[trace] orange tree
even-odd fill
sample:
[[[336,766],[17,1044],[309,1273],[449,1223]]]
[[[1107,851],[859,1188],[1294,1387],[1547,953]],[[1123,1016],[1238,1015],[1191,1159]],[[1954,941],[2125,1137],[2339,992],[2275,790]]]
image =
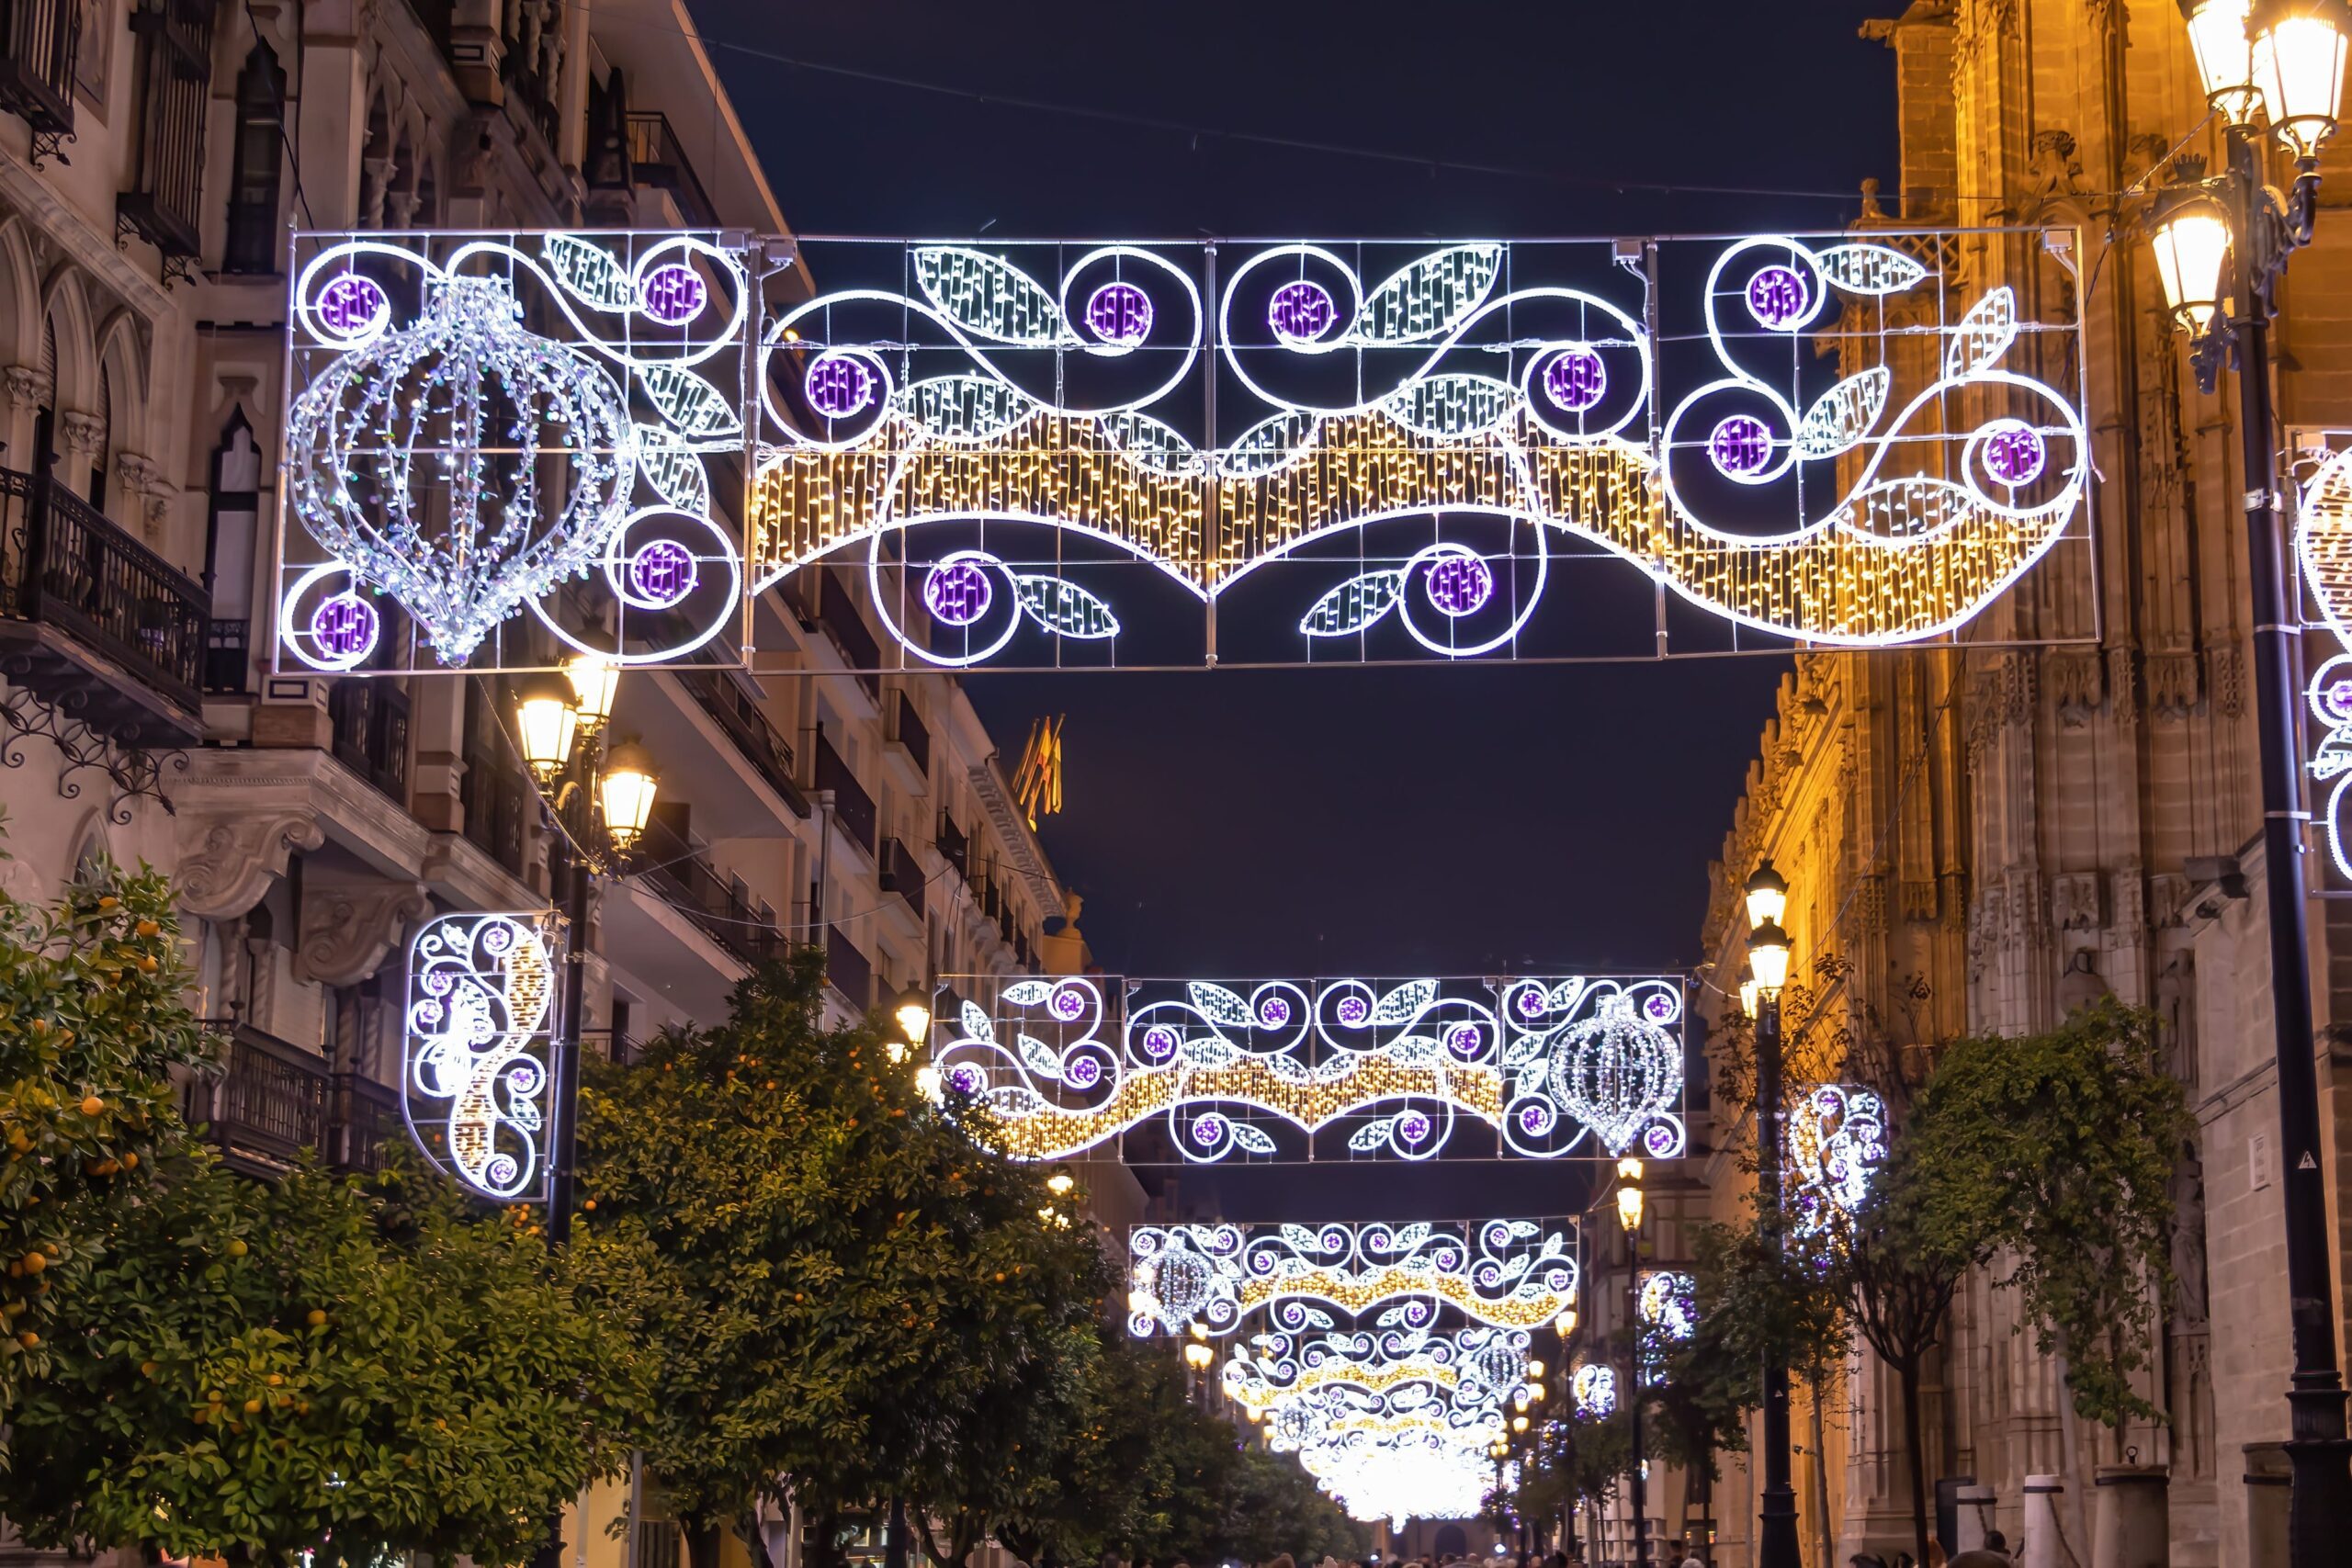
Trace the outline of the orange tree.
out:
[[[87,1218],[85,1277],[58,1308],[52,1359],[25,1385],[13,1417],[11,1464],[0,1476],[0,1510],[34,1546],[136,1547],[170,1556],[292,1564],[311,1551],[322,1561],[368,1563],[411,1551],[514,1562],[537,1543],[548,1517],[594,1476],[626,1461],[625,1431],[642,1404],[647,1367],[622,1319],[575,1293],[523,1214],[482,1218],[437,1179],[394,1174],[370,1185],[300,1168],[274,1186],[237,1176],[199,1152],[136,1200]]]
[[[84,1230],[148,1184],[159,1155],[178,1146],[184,1133],[174,1108],[171,1070],[205,1059],[200,1030],[178,998],[188,982],[167,885],[153,874],[126,874],[107,865],[47,908],[0,896],[0,1431],[10,1422],[25,1381],[48,1366],[56,1312],[88,1268],[93,1253]]]
[[[814,1560],[832,1559],[841,1515],[898,1496],[946,1509],[989,1507],[989,1488],[1017,1482],[976,1474],[977,1447],[1047,1441],[1001,1427],[1031,1400],[1053,1406],[1056,1371],[1112,1282],[1102,1254],[1085,1226],[1063,1223],[1039,1173],[984,1149],[922,1099],[872,1021],[829,1029],[821,1023],[822,956],[811,951],[743,982],[723,1025],[657,1038],[634,1065],[597,1066],[582,1089],[579,1138],[582,1228],[639,1235],[662,1284],[641,1332],[659,1375],[652,1416],[639,1439],[698,1568],[714,1568],[722,1534],[734,1529],[759,1557],[756,1505],[791,1495],[808,1519]]]

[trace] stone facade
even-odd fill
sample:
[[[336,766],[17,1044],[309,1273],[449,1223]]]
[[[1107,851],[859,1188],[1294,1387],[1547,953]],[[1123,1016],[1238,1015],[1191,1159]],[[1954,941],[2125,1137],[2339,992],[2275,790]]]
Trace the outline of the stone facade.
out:
[[[1736,895],[1758,859],[1770,855],[1790,880],[1797,975],[1826,954],[1851,964],[1831,1008],[1853,1046],[1801,1045],[1792,1077],[1864,1077],[1902,1100],[1941,1042],[1963,1032],[2029,1032],[2109,991],[2163,1014],[2200,1130],[2176,1179],[2182,1224],[2156,1367],[2145,1391],[2170,1420],[2116,1435],[2077,1425],[1993,1269],[1967,1282],[1923,1390],[1929,1479],[1969,1475],[1996,1494],[1995,1522],[2018,1540],[2025,1474],[2066,1475],[2065,1529],[2080,1529],[2095,1466],[2151,1460],[2168,1465],[2174,1563],[2246,1563],[2245,1445],[2284,1437],[2289,1357],[2245,559],[2234,389],[2199,393],[2166,314],[2144,240],[2143,187],[2177,149],[2220,163],[2177,6],[2165,0],[1917,0],[1901,17],[1865,27],[1892,49],[1901,100],[1902,172],[1888,214],[1908,222],[2078,224],[2080,254],[2065,265],[1965,231],[1951,242],[1973,286],[2007,281],[2079,315],[2096,470],[2097,555],[2053,553],[1973,627],[1969,649],[1803,655],[1782,691],[1715,874],[1705,945],[1721,976],[1739,973],[1746,925]],[[1894,1379],[1860,1350],[1815,1442],[1804,1393],[1796,1401],[1797,1483],[1809,1562],[1909,1550],[1908,1481]],[[2352,423],[2352,227],[2329,211],[2281,290],[2277,397],[2290,427]],[[2352,909],[2315,899],[2313,971],[2329,1184],[2352,1144],[2352,1054],[2335,1043],[2352,1010]],[[1724,1152],[1707,1163],[1718,1214],[1735,1215],[1747,1177]],[[1724,1508],[1719,1562],[1747,1562],[1754,1513]],[[1719,1124],[1715,1147],[1735,1148],[1747,1130]],[[1748,1495],[1738,1455],[1724,1495]]]

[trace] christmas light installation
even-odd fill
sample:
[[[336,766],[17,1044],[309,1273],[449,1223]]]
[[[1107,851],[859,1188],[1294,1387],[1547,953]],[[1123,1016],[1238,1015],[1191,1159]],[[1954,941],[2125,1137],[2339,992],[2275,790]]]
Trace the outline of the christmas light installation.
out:
[[[1308,1135],[1348,1117],[1347,1154],[1428,1159],[1446,1145],[1459,1114],[1494,1127],[1507,1154],[1555,1158],[1587,1145],[1613,1156],[1636,1146],[1652,1158],[1674,1157],[1684,1147],[1681,982],[1666,978],[1540,977],[1204,981],[1076,976],[1023,979],[1002,987],[995,1012],[966,1000],[933,1055],[944,1084],[967,1096],[973,1131],[1019,1160],[1063,1160],[1156,1116],[1185,1161],[1278,1155],[1275,1134],[1251,1116]],[[1105,991],[1114,991],[1122,1005],[1106,1013]]]
[[[1577,1302],[1577,1220],[1493,1220],[1474,1224],[1380,1223],[1255,1227],[1227,1224],[1132,1227],[1129,1235],[1129,1329],[1137,1337],[1182,1333],[1194,1322],[1223,1334],[1261,1309],[1275,1328],[1295,1331],[1312,1325],[1315,1303],[1351,1316],[1401,1302],[1417,1327],[1449,1305],[1475,1323],[1529,1329],[1550,1321]]]
[[[1302,1466],[1350,1517],[1363,1521],[1386,1520],[1399,1531],[1409,1518],[1468,1518],[1479,1514],[1495,1474],[1485,1450],[1442,1433],[1419,1432],[1390,1435],[1351,1432],[1299,1450]],[[1507,1466],[1506,1485],[1513,1479]]]
[[[902,667],[951,667],[1027,657],[1111,665],[1130,616],[1102,585],[1103,568],[1131,561],[1202,603],[1207,659],[1220,604],[1241,583],[1264,580],[1295,658],[1515,656],[1570,538],[1601,546],[1688,601],[1746,629],[1854,647],[1949,635],[2050,549],[2082,515],[2088,468],[2080,414],[2056,387],[2080,384],[2075,326],[2023,318],[2009,287],[1966,284],[1950,234],[1773,235],[1730,241],[1049,245],[841,242],[818,270],[843,286],[768,315],[757,284],[801,243],[690,234],[311,235],[294,288],[287,532],[277,623],[286,657],[322,669],[338,656],[310,631],[316,599],[338,593],[397,597],[441,662],[490,667],[477,650],[526,613],[576,649],[646,662],[687,658],[715,636],[728,603],[809,567],[861,571]],[[700,585],[678,606],[637,598],[631,566],[652,537],[688,550]],[[724,452],[744,462],[749,538],[737,538],[713,507],[707,457]],[[1990,244],[2071,264],[2071,235],[1982,230]],[[555,590],[584,578],[604,609],[644,610],[625,631]],[[1223,436],[1200,426],[1203,379],[1216,383]],[[1401,551],[1372,532],[1402,520],[1422,534]]]
[[[1220,1375],[1225,1393],[1237,1404],[1261,1412],[1280,1404],[1342,1390],[1377,1401],[1398,1397],[1377,1407],[1389,1412],[1419,1406],[1437,1394],[1448,1395],[1461,1410],[1498,1409],[1524,1382],[1530,1337],[1525,1330],[1476,1326],[1442,1334],[1411,1326],[1403,1309],[1391,1309],[1374,1328],[1351,1332],[1333,1328],[1313,1336],[1263,1332],[1233,1348]]]
[[[543,1197],[543,1158],[551,1085],[548,1056],[554,973],[552,953],[561,920],[550,911],[448,914],[426,922],[410,943],[404,1025],[401,1090],[404,1116],[418,1147],[435,1166],[481,1197],[499,1201],[529,1201]]]
[[[2338,652],[2315,670],[2307,683],[2306,697],[2321,737],[2308,765],[2314,780],[2330,786],[2324,811],[2321,814],[2331,860],[2340,879],[2352,880],[2352,842],[2347,840],[2346,811],[2348,792],[2352,792],[2352,654]]]
[[[2352,648],[2352,445],[2336,445],[2296,497],[2296,541],[2304,576],[2323,616],[2340,642]],[[2321,712],[2318,716],[2333,731],[2342,723]],[[2314,676],[2309,687],[2317,712],[2318,678]],[[2343,771],[2339,765],[2320,778],[2338,778]]]
[[[631,664],[683,660],[739,620],[744,607],[741,545],[714,505],[707,455],[742,454],[745,437],[740,373],[710,363],[723,354],[740,367],[750,348],[751,293],[747,253],[697,235],[594,236],[554,232],[511,236],[311,237],[315,253],[293,283],[295,390],[288,410],[277,629],[281,662],[335,671],[355,668],[375,646],[372,595],[397,600],[439,665],[483,668],[482,645],[518,615],[537,620],[567,649]],[[488,665],[519,668],[501,644]]]
[[[1643,1362],[1645,1372],[1653,1373],[1661,1368],[1673,1345],[1689,1338],[1696,1327],[1695,1282],[1690,1274],[1672,1270],[1643,1271],[1637,1301],[1638,1318],[1642,1330]]]
[[[1577,1366],[1571,1376],[1571,1394],[1574,1409],[1579,1416],[1589,1419],[1602,1419],[1613,1414],[1617,1406],[1617,1375],[1613,1369],[1602,1363],[1584,1362]]]
[[[1799,1097],[1789,1116],[1789,1224],[1792,1238],[1801,1244],[1833,1238],[1866,1200],[1872,1182],[1888,1152],[1885,1105],[1875,1092],[1855,1086],[1824,1084]]]

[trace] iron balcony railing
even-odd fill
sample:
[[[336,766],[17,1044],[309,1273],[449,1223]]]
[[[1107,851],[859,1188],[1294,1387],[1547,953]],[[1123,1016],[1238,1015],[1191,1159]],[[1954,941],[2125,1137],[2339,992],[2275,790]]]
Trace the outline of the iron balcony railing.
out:
[[[459,784],[464,836],[514,875],[520,876],[523,871],[525,826],[536,796],[526,778],[500,755],[469,747]]]
[[[640,837],[633,852],[640,875],[657,895],[684,914],[718,943],[747,964],[782,957],[787,943],[771,918],[746,902],[698,852],[657,819]]]
[[[334,757],[399,805],[407,806],[410,703],[407,694],[381,680],[348,680],[336,682],[328,699]]]
[[[660,112],[632,111],[626,115],[626,128],[632,178],[636,184],[668,190],[688,225],[715,225],[718,215],[666,117]]]
[[[885,841],[881,867],[881,886],[884,891],[899,895],[919,920],[924,916],[927,877],[918,858],[908,845],[894,837]]]
[[[833,792],[835,818],[870,857],[876,852],[878,820],[874,801],[821,731],[816,737],[814,755],[816,789]]]
[[[0,618],[58,627],[190,716],[198,712],[208,642],[209,598],[199,586],[136,540],[52,476],[0,468]]]
[[[392,1151],[409,1141],[399,1089],[362,1075],[347,1073],[334,1077],[332,1097],[334,1122],[330,1136],[330,1162],[339,1169],[369,1173],[382,1170]]]
[[[329,1120],[329,1075],[322,1058],[237,1020],[210,1020],[202,1027],[218,1040],[220,1074],[191,1079],[184,1095],[183,1111],[188,1122],[209,1125],[210,1140],[230,1155],[282,1166],[292,1163],[303,1149],[326,1152]]]
[[[891,739],[905,749],[918,773],[928,780],[930,773],[931,742],[927,728],[922,722],[909,694],[902,689],[896,694]]]
[[[77,59],[81,6],[76,0],[0,0],[0,106],[26,119],[39,138],[70,136],[74,124],[74,81]]]
[[[873,1006],[873,974],[870,961],[838,927],[828,925],[826,932],[826,971],[828,980],[847,998],[854,1008],[864,1010]]]
[[[834,640],[860,682],[877,697],[880,692],[880,649],[872,632],[859,614],[853,597],[836,582],[826,582],[820,591],[818,615],[820,625]]]
[[[141,120],[138,130],[138,158],[132,186],[117,197],[117,223],[144,237],[168,258],[191,258],[198,254],[215,0],[141,0],[130,22],[141,43]]]
[[[688,670],[676,672],[681,684],[723,729],[739,750],[798,814],[806,818],[808,807],[794,781],[795,759],[793,748],[739,684],[715,671]]]

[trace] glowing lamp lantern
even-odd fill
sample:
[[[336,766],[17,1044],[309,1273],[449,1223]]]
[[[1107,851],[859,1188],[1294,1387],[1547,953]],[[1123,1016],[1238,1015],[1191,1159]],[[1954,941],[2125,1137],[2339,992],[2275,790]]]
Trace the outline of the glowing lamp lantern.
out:
[[[944,1097],[944,1079],[941,1071],[934,1064],[925,1063],[917,1068],[914,1076],[917,1091],[933,1105],[943,1104]]]
[[[1617,1169],[1619,1180],[1616,1197],[1621,1226],[1629,1233],[1637,1231],[1641,1225],[1644,1205],[1644,1192],[1639,1185],[1643,1172],[1643,1163],[1639,1158],[1628,1157],[1619,1159]]]
[[[1554,1325],[1556,1333],[1564,1340],[1573,1337],[1577,1325],[1577,1314],[1575,1308],[1566,1308],[1555,1317]]]
[[[607,757],[599,783],[600,805],[607,834],[617,848],[626,851],[641,836],[649,821],[659,784],[649,753],[632,739],[616,746]]]
[[[2222,304],[2225,271],[2231,247],[2231,235],[2226,218],[2211,199],[2193,192],[2160,204],[2152,246],[2167,307],[2193,336],[2201,336],[2211,330]]]
[[[525,762],[543,785],[551,781],[564,769],[571,756],[579,714],[563,682],[537,680],[526,688],[516,705],[517,739]]]
[[[893,1007],[893,1012],[907,1047],[920,1049],[928,1043],[932,1021],[932,1009],[929,996],[919,987],[910,985],[899,994]]]
[[[1761,987],[1750,969],[1743,974],[1739,988],[1739,997],[1742,1012],[1750,1019],[1756,1018],[1760,1002]]]
[[[1748,963],[1759,993],[1777,993],[1785,983],[1792,946],[1788,934],[1775,920],[1766,920],[1751,931],[1748,943]]]
[[[2182,0],[2182,9],[2199,80],[2209,105],[2241,125],[2251,119],[2261,100],[2255,81],[2254,45],[2247,24],[2253,0]]]
[[[1789,884],[1777,871],[1770,859],[1759,862],[1746,886],[1745,902],[1752,928],[1770,922],[1777,923],[1785,911]]]
[[[610,660],[593,654],[582,654],[568,661],[563,670],[571,687],[580,727],[592,734],[601,730],[612,715],[621,668]]]
[[[1511,1429],[1515,1432],[1524,1432],[1529,1429],[1531,1424],[1530,1419],[1526,1415],[1514,1415],[1511,1420]]]
[[[1526,1371],[1531,1379],[1541,1379],[1545,1371],[1545,1364],[1540,1359],[1531,1359],[1526,1363]],[[1542,1396],[1540,1387],[1537,1390],[1538,1397]]]
[[[2262,95],[2273,129],[2290,143],[2300,160],[2315,160],[2321,146],[2336,130],[2346,73],[2347,51],[2352,49],[2352,4],[2345,0],[2256,0],[2250,13],[2253,83]]]
[[[1066,1196],[1075,1186],[1074,1179],[1065,1172],[1057,1172],[1048,1179],[1046,1184],[1050,1191],[1057,1196]]]

